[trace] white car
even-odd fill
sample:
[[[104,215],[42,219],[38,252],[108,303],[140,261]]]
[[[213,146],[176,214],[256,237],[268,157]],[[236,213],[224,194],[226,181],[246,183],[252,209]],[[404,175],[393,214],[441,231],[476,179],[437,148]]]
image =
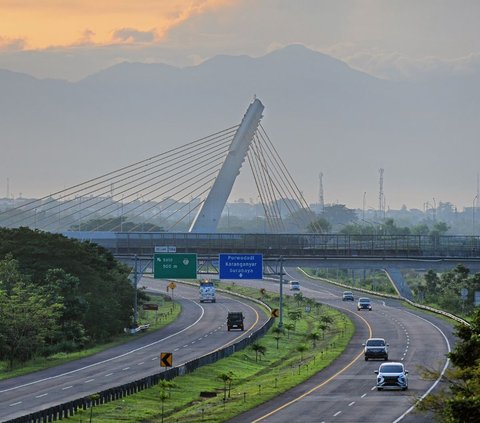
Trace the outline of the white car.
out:
[[[403,391],[408,389],[408,371],[405,369],[403,364],[399,362],[391,362],[380,365],[379,369],[374,371],[377,375],[377,379],[376,386],[378,391],[385,389],[398,389]]]
[[[295,291],[300,291],[300,283],[297,281],[290,281],[289,285],[290,289],[290,290]]]

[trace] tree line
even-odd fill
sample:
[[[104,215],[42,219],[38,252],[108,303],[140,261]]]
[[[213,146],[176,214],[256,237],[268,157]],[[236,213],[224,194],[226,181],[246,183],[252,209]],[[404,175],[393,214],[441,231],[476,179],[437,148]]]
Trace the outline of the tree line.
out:
[[[130,271],[128,267],[116,261],[110,252],[95,244],[69,239],[61,235],[31,230],[27,228],[9,229],[0,227],[0,360],[7,361],[11,367],[16,362],[24,362],[36,356],[47,356],[60,352],[71,352],[106,341],[119,334],[132,322],[134,290],[128,278]]]

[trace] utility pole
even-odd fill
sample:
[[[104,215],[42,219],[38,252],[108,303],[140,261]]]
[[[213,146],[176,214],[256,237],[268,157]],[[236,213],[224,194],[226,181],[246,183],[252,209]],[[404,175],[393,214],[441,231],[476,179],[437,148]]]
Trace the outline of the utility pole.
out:
[[[319,174],[319,196],[320,210],[322,214],[324,211],[325,204],[324,203],[324,199],[323,180],[323,174],[321,171]]]
[[[279,293],[279,319],[278,328],[281,329],[283,328],[283,273],[284,275],[283,268],[283,256],[280,256],[279,260],[280,268],[280,275],[279,280],[280,284]]]
[[[379,205],[378,209],[381,215],[383,210],[384,212],[385,207],[384,202],[384,197],[383,182],[383,178],[384,170],[385,169],[381,168],[379,170]]]
[[[137,296],[138,276],[138,268],[137,263],[138,265],[138,259],[137,255],[135,255],[134,260],[134,310],[134,326],[137,327],[138,321],[138,301]]]

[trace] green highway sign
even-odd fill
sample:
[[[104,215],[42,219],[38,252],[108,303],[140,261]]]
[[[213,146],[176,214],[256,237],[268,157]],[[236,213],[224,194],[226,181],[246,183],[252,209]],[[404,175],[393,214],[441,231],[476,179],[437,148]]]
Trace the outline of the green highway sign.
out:
[[[154,278],[161,279],[174,278],[193,279],[197,279],[197,255],[190,253],[158,253],[154,255]]]

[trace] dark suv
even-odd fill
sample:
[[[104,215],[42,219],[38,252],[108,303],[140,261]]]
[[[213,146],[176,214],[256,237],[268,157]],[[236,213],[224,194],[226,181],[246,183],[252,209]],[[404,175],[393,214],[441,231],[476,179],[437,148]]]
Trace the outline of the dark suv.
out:
[[[363,298],[359,298],[357,305],[357,310],[366,309],[370,311],[372,310],[372,307],[370,299],[365,297],[361,297]]]
[[[363,344],[364,348],[364,353],[365,361],[368,361],[369,357],[371,359],[373,358],[382,359],[386,361],[388,360],[388,348],[389,344],[387,344],[383,338],[370,338]]]
[[[239,328],[242,332],[244,329],[244,316],[242,312],[229,312],[227,318],[227,327],[228,331],[229,331],[234,328]]]

